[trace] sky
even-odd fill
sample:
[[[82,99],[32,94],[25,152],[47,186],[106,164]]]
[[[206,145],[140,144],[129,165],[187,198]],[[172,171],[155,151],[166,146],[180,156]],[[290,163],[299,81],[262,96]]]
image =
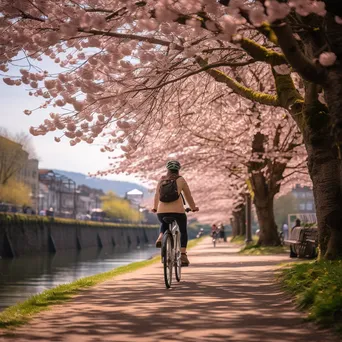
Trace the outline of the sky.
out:
[[[44,136],[32,137],[32,141],[36,151],[40,163],[38,168],[58,169],[83,173],[94,173],[99,170],[103,170],[109,168],[109,162],[108,158],[109,154],[100,152],[100,146],[86,144],[82,143],[72,147],[69,144],[69,139],[64,139],[58,144],[54,140],[57,131],[48,133]],[[42,98],[37,98],[29,96],[27,91],[24,86],[7,86],[0,77],[0,126],[6,129],[12,134],[23,132],[30,134],[29,131],[30,126],[37,126],[42,123],[52,109],[34,111],[29,117],[22,112],[26,109],[31,110],[38,107],[42,103]],[[141,183],[138,179],[133,176],[127,175],[112,175],[105,178],[112,179],[130,181]]]

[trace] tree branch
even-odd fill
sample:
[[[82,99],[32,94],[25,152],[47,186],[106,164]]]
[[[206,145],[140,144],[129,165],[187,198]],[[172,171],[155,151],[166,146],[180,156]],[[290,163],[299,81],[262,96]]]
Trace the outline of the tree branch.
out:
[[[290,75],[282,75],[278,73],[272,68],[272,71],[275,82],[277,94],[278,94],[278,99],[281,107],[290,111],[294,105],[297,104],[303,105],[304,101],[302,97],[299,92],[298,92]]]
[[[156,86],[139,88],[136,88],[132,91],[153,90],[158,89],[167,85],[170,84],[174,83],[181,80],[208,70],[214,68],[225,66],[235,67],[248,65],[254,62],[254,60],[248,60],[250,61],[232,63],[224,62],[220,62],[206,65],[200,69],[192,71],[193,72],[186,73],[181,76],[165,82],[161,83]]]
[[[94,35],[98,35],[103,36],[112,37],[124,39],[128,39],[140,41],[147,42],[154,44],[165,46],[169,46],[172,42],[166,41],[152,37],[146,37],[138,35],[121,33],[114,32],[108,31],[103,31],[91,29],[89,30],[82,29],[78,29],[79,32],[86,33]],[[185,49],[183,47],[179,45],[175,45],[174,48],[181,51]]]
[[[253,90],[244,86],[240,83],[236,81],[221,71],[216,69],[210,69],[205,71],[217,81],[217,82],[225,84],[237,94],[249,100],[257,102],[261,104],[272,106],[280,106],[277,96],[267,94],[256,91]],[[197,63],[202,67],[206,67],[208,64],[204,59],[198,56],[196,59]]]
[[[277,24],[273,24],[272,27],[277,37],[279,46],[280,46],[286,58],[293,68],[305,79],[310,82],[321,84],[324,82],[326,74],[325,69],[319,65],[315,65],[301,50],[298,43],[294,37],[291,28],[286,22],[282,22]]]
[[[242,48],[252,57],[256,60],[259,61],[265,62],[273,66],[279,65],[286,64],[288,63],[284,55],[282,54],[266,48],[259,44],[247,38],[243,38],[239,43],[240,43]]]

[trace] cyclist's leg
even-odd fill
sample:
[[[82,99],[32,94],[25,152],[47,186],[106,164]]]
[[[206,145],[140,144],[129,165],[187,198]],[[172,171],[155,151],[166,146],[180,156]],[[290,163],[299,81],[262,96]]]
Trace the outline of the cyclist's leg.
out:
[[[161,247],[161,243],[163,235],[168,228],[168,224],[164,222],[163,218],[168,215],[162,213],[158,213],[157,216],[161,224],[160,228],[160,232],[156,242],[156,247]]]
[[[184,266],[188,266],[190,263],[187,257],[186,253],[186,249],[188,241],[187,226],[187,218],[186,214],[179,214],[176,216],[175,217],[181,233],[181,245],[182,261],[182,265]]]
[[[186,252],[187,243],[188,243],[187,224],[187,218],[186,214],[182,214],[178,213],[180,214],[174,215],[175,217],[180,230],[181,236],[181,246],[182,252]]]

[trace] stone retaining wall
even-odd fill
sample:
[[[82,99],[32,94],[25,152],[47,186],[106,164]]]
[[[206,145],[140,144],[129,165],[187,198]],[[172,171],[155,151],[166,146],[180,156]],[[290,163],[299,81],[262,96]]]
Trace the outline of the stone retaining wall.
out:
[[[136,247],[139,245],[154,244],[160,228],[156,226],[126,225],[115,225],[69,220],[51,220],[46,218],[32,217],[26,217],[23,215],[0,215],[0,257],[4,258],[8,258],[29,255],[37,255],[47,253],[53,253],[67,250],[92,248],[96,247],[100,248],[112,245],[116,247]]]

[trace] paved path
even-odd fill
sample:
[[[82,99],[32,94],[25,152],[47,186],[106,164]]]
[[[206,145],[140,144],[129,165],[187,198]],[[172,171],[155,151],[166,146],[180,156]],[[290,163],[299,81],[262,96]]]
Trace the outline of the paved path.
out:
[[[285,256],[242,256],[235,253],[239,250],[234,246],[220,243],[214,250],[207,238],[202,244],[191,250],[189,254],[191,266],[184,270],[182,283],[175,283],[172,289],[166,290],[163,283],[161,263],[155,264],[129,274],[123,275],[84,292],[69,303],[54,307],[50,311],[42,313],[27,325],[17,330],[15,336],[6,338],[0,336],[0,341],[70,341],[74,342],[93,341],[147,342],[168,341],[200,342],[247,341],[278,341],[317,341],[326,342],[340,340],[330,336],[327,332],[317,330],[312,326],[303,322],[300,314],[296,312],[288,296],[283,293],[273,280],[275,267],[281,262],[290,260]]]

